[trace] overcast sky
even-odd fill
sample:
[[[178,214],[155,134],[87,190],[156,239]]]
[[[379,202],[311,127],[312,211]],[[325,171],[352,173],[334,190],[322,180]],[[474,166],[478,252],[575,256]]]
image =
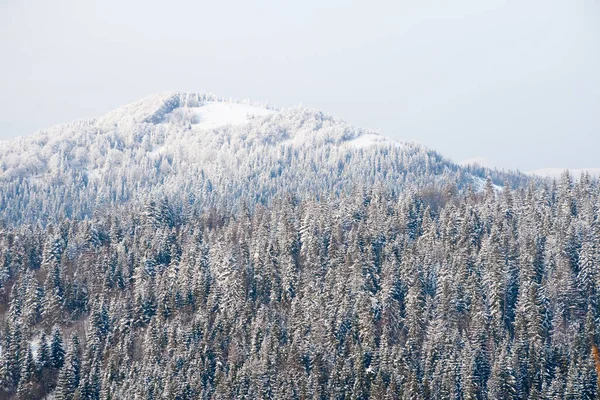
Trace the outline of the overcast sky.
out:
[[[418,141],[457,161],[481,156],[494,166],[525,170],[547,167],[576,168],[600,167],[600,2],[593,0],[547,0],[361,1],[304,0],[300,1],[164,1],[0,0],[0,139],[29,134],[44,127],[81,118],[100,116],[112,109],[152,93],[170,90],[209,91],[221,96],[263,101],[282,108],[304,104],[397,139]]]

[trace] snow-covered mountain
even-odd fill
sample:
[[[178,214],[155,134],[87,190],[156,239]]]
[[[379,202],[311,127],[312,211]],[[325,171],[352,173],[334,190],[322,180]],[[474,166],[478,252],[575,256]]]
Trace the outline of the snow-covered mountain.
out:
[[[593,177],[600,177],[600,168],[579,168],[575,169],[559,168],[544,168],[528,171],[527,172],[528,174],[547,178],[558,179],[567,171],[576,179],[580,178],[582,174],[588,174]]]
[[[148,97],[117,109],[100,118],[56,126],[27,137],[0,143],[0,217],[10,222],[35,221],[44,223],[62,217],[83,217],[107,206],[164,195],[184,205],[236,207],[240,205],[266,204],[275,196],[289,193],[304,197],[330,196],[378,185],[394,189],[410,186],[416,188],[454,183],[461,187],[472,184],[480,188],[486,175],[491,175],[498,185],[508,179],[513,185],[527,179],[523,176],[499,173],[479,168],[457,166],[435,152],[417,144],[394,141],[379,134],[354,127],[348,123],[314,110],[303,108],[277,109],[257,104],[227,100],[208,94],[184,93],[167,93]]]

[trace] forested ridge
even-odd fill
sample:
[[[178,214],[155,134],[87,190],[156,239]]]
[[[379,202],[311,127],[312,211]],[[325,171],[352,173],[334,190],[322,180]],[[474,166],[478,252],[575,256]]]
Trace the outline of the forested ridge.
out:
[[[457,190],[455,186],[395,192],[382,185],[318,201],[280,194],[271,204],[234,213],[218,208],[180,208],[159,196],[140,207],[116,208],[83,220],[65,219],[56,224],[4,226],[0,234],[0,376],[0,398],[38,399],[50,394],[57,399],[491,399],[597,399],[599,391],[593,350],[599,339],[600,188],[598,182],[585,175],[576,182],[566,173],[559,182],[499,191],[489,179],[483,191]]]
[[[267,205],[280,194],[292,190],[301,198],[324,198],[349,194],[355,187],[369,189],[376,184],[395,191],[455,183],[462,189],[468,185],[481,186],[488,175],[498,185],[508,182],[511,187],[524,186],[532,177],[475,167],[460,167],[436,152],[418,144],[395,141],[314,110],[303,108],[276,110],[220,99],[212,95],[191,93],[169,93],[152,96],[122,107],[101,118],[56,126],[26,137],[0,143],[0,219],[12,225],[59,223],[63,218],[84,219],[111,208],[168,196],[174,205],[186,204],[204,208],[220,207],[236,213],[246,204],[250,209],[256,204]]]

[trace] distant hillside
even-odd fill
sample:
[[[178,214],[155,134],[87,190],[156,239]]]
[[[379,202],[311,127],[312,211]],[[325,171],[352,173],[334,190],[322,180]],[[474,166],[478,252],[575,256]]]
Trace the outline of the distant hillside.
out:
[[[166,196],[182,207],[193,205],[199,207],[218,205],[234,209],[242,205],[267,204],[278,194],[293,194],[302,198],[313,198],[350,193],[358,188],[368,188],[377,185],[395,190],[454,184],[460,189],[471,185],[480,189],[489,175],[500,186],[506,181],[512,186],[522,186],[530,179],[523,175],[501,173],[482,168],[460,167],[433,151],[417,144],[395,141],[311,109],[297,108],[280,110],[246,102],[229,101],[207,94],[168,93],[151,96],[113,111],[103,117],[56,126],[27,137],[4,142],[0,148],[0,218],[12,223],[52,221],[62,217],[85,217],[104,207]]]

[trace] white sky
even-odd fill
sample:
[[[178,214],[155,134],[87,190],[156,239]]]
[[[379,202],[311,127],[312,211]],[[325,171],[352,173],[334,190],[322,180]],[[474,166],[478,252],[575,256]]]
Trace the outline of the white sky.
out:
[[[186,1],[0,0],[0,140],[29,133],[51,125],[80,118],[99,116],[116,107],[149,94],[169,90],[208,91],[224,97],[247,98],[285,107],[303,104],[345,119],[356,125],[376,129],[396,139],[418,141],[457,161],[483,157],[490,165],[525,170],[548,167],[571,168],[600,167],[600,4],[595,0],[549,0],[359,1]]]

